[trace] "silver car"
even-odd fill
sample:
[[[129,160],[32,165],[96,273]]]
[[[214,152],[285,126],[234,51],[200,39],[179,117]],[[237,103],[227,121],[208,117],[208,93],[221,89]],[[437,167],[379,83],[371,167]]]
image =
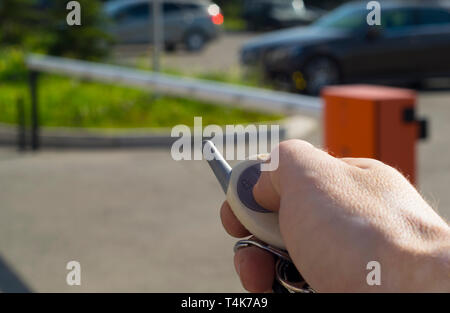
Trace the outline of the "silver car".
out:
[[[177,0],[163,1],[161,0],[164,24],[164,39],[166,50],[174,50],[178,44],[183,44],[188,50],[193,51],[202,49],[207,42],[215,38],[219,35],[223,21],[223,16],[218,6],[210,1],[202,0]],[[147,0],[115,0],[104,3],[104,11],[111,21],[109,31],[117,41],[119,43],[143,43],[152,42],[153,30],[152,10],[151,1]]]

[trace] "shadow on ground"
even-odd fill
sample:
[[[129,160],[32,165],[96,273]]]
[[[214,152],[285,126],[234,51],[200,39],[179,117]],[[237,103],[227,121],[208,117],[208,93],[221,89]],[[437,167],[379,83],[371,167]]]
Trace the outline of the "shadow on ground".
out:
[[[33,291],[26,284],[20,276],[12,269],[10,265],[8,265],[4,259],[0,255],[0,292],[9,293],[29,293]]]

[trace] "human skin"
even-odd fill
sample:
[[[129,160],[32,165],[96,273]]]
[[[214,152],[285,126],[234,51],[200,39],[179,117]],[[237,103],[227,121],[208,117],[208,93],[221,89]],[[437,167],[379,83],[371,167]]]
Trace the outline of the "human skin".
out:
[[[295,265],[312,288],[318,292],[450,292],[450,227],[430,206],[400,172],[376,160],[348,158],[338,159],[304,141],[290,140],[281,143],[272,153],[279,153],[279,167],[273,172],[263,172],[253,191],[255,199],[262,207],[279,212],[280,230],[287,249]],[[251,292],[263,292],[270,291],[274,278],[274,260],[272,255],[256,247],[250,247],[237,250],[233,261],[244,288]],[[238,238],[251,235],[233,214],[227,202],[223,203],[221,210],[222,223],[229,234]],[[381,267],[381,285],[369,286],[366,279],[370,271],[366,267],[370,261],[378,261]]]

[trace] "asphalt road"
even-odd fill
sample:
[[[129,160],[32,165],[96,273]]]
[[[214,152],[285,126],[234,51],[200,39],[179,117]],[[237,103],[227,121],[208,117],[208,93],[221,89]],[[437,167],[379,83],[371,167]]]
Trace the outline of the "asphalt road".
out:
[[[235,33],[225,33],[216,40],[207,45],[204,50],[197,52],[189,52],[182,49],[172,52],[163,53],[161,62],[164,69],[169,70],[175,69],[179,72],[186,74],[197,74],[197,73],[239,70],[239,51],[241,46],[247,41],[257,35],[253,33],[239,32]],[[151,46],[145,45],[128,45],[118,46],[114,49],[113,54],[114,61],[118,63],[131,65],[142,64],[142,63],[151,64]]]
[[[87,151],[66,150],[19,154],[10,148],[0,148],[0,291],[51,291],[74,292],[85,291],[124,292],[233,292],[242,291],[233,267],[232,239],[222,229],[218,212],[224,196],[206,163],[201,161],[172,161],[168,150],[160,149],[113,151],[109,150]],[[419,96],[420,114],[429,118],[432,126],[430,140],[419,144],[419,189],[444,217],[450,219],[450,135],[450,92],[429,92]],[[81,262],[82,285],[70,287],[66,283],[66,263],[72,260]],[[304,138],[320,146],[321,132],[320,127]]]
[[[233,272],[232,257],[232,240],[223,232],[218,216],[218,210],[223,197],[219,186],[205,163],[198,161],[175,162],[171,158],[168,150],[149,150],[145,151],[47,151],[36,154],[18,155],[9,151],[3,151],[0,163],[0,256],[10,269],[0,268],[0,273],[13,270],[31,290],[42,292],[64,291],[145,292],[184,291],[199,292],[240,291],[238,280]],[[72,260],[80,261],[82,270],[82,286],[70,288],[66,283],[66,263]],[[2,291],[10,291],[13,285],[3,286]]]
[[[419,98],[418,115],[428,117],[430,124],[430,138],[418,145],[418,170],[419,190],[422,194],[436,210],[450,222],[450,195],[449,191],[450,181],[450,92],[426,92],[421,94]]]

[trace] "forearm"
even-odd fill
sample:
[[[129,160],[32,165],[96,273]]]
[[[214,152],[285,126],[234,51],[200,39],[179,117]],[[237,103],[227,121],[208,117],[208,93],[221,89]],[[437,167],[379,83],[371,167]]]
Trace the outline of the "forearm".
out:
[[[429,279],[427,281],[427,290],[424,291],[433,292],[450,292],[450,231],[447,231],[446,235],[443,238],[439,246],[436,250],[429,254],[427,262],[428,263],[427,267],[430,268],[431,275],[429,275]]]
[[[441,234],[435,239],[423,244],[429,246],[428,251],[423,251],[411,256],[409,261],[407,261],[402,265],[402,269],[407,273],[409,268],[409,275],[404,275],[403,290],[410,292],[450,292],[450,228],[447,228],[447,230],[443,230]]]

